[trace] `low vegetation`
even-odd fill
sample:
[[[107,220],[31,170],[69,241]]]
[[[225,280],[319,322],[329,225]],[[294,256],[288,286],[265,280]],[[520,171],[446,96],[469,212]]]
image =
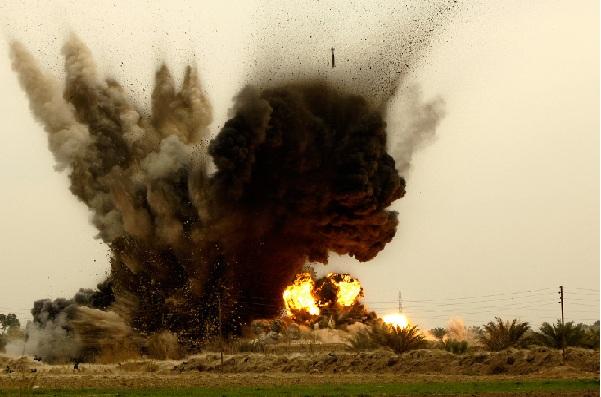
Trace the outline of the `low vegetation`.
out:
[[[454,354],[463,354],[467,352],[468,348],[468,342],[465,340],[460,341],[458,340],[452,339],[448,339],[443,342],[443,346],[445,350]]]

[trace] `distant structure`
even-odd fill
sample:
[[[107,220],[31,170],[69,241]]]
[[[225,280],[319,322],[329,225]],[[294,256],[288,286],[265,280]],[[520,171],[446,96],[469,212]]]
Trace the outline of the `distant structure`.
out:
[[[335,66],[335,62],[334,47],[332,47],[331,50],[332,54],[331,63],[331,67],[334,68]]]

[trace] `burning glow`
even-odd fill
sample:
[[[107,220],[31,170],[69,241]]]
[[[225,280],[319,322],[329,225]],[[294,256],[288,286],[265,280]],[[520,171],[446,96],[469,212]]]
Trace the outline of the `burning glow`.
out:
[[[396,327],[405,328],[409,326],[409,322],[407,318],[404,314],[400,313],[394,313],[392,314],[384,315],[383,320],[385,323]]]
[[[338,288],[337,295],[337,303],[343,306],[349,306],[353,304],[361,291],[361,286],[360,282],[356,279],[352,278],[349,274],[344,274],[341,281],[333,281]],[[334,272],[327,275],[330,279],[334,276]]]
[[[320,310],[312,293],[314,286],[314,282],[309,273],[299,273],[296,277],[292,285],[288,286],[283,293],[283,297],[287,313],[290,317],[293,315],[292,310],[303,310],[313,315],[319,315]]]

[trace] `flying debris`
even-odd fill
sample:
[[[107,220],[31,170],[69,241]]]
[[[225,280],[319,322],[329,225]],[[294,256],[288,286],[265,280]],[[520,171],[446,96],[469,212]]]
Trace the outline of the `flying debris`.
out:
[[[335,50],[333,46],[331,49],[332,54],[331,63],[331,67],[334,68],[335,66],[335,57],[334,50]]]

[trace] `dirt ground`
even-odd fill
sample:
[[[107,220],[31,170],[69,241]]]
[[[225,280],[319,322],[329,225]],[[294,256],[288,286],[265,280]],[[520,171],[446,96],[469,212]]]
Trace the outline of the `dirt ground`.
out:
[[[234,386],[311,384],[424,382],[447,381],[550,379],[599,379],[599,352],[585,349],[568,349],[566,362],[562,364],[561,351],[547,348],[531,349],[512,349],[496,353],[478,352],[456,355],[440,350],[417,350],[398,355],[388,351],[272,354],[254,353],[241,353],[225,356],[222,366],[219,353],[207,353],[188,357],[183,360],[157,360],[141,359],[112,364],[80,364],[77,371],[71,365],[50,365],[34,361],[28,357],[15,358],[0,356],[0,388],[20,388],[31,384],[43,388],[120,388],[187,387],[198,386],[211,387]]]

